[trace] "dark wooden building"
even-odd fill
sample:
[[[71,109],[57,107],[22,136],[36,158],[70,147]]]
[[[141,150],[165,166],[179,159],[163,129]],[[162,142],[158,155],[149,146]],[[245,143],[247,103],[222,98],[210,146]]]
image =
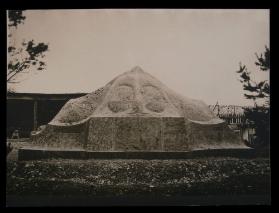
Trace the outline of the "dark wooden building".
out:
[[[51,94],[29,93],[7,93],[7,137],[11,137],[14,130],[19,130],[20,137],[29,137],[31,131],[37,129],[40,125],[44,125],[50,122],[68,100],[73,98],[77,98],[81,96],[86,95],[86,93],[59,94]]]

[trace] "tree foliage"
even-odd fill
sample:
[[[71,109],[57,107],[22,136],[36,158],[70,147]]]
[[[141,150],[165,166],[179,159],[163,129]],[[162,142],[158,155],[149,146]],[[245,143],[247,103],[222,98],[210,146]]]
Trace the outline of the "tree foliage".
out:
[[[268,81],[264,80],[265,81],[256,82],[252,80],[251,75],[246,66],[240,64],[239,69],[237,72],[240,76],[240,81],[242,84],[245,91],[244,96],[248,99],[252,99],[256,105],[252,108],[246,108],[244,112],[247,119],[247,122],[249,126],[255,129],[255,138],[253,141],[249,142],[251,147],[257,148],[269,145],[270,123],[270,105],[269,107],[270,102],[269,97],[270,99],[270,85]],[[255,63],[256,66],[259,67],[259,71],[266,72],[270,72],[270,51],[268,47],[265,47],[265,53],[260,55],[256,54],[257,59]],[[265,99],[265,104],[259,106],[255,101],[261,99]]]
[[[25,73],[29,72],[31,68],[41,71],[45,69],[47,63],[43,59],[45,56],[45,52],[48,51],[48,44],[41,42],[37,43],[33,40],[27,41],[22,41],[21,45],[12,44],[12,39],[13,33],[9,33],[10,41],[8,47],[8,51],[9,57],[7,73],[7,83],[16,83],[20,82],[15,80],[19,73]],[[23,10],[10,10],[8,12],[9,24],[8,22],[9,31],[16,30],[19,24],[23,24],[26,18],[23,14]]]
[[[23,23],[26,17],[24,16],[23,15],[23,11],[21,10],[10,10],[8,13],[9,22],[11,22],[7,25],[10,27],[17,27],[19,23],[20,24]]]

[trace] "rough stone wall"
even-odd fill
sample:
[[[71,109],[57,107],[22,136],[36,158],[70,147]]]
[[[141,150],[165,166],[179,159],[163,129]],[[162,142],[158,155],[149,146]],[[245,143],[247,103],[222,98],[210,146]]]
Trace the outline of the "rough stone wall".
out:
[[[113,119],[111,118],[106,118],[96,117],[98,118],[90,119],[89,121],[88,132],[86,148],[89,150],[94,151],[102,150],[105,151],[112,151],[113,149],[113,132],[114,128]]]
[[[82,124],[82,125],[66,127],[61,127],[57,126],[47,125],[45,129],[37,135],[32,136],[31,138],[31,142],[34,147],[38,146],[41,147],[49,148],[70,149],[83,149],[85,144],[86,135],[85,134],[85,125],[87,124]]]
[[[162,129],[162,118],[159,118],[151,117],[149,118],[139,118],[139,119],[140,141],[141,145],[144,150],[157,151],[163,150],[163,146]]]
[[[166,117],[162,118],[150,117],[135,117],[117,118],[107,117],[109,118],[95,117],[97,118],[92,118],[89,124],[87,146],[87,150],[98,151],[188,151],[196,149],[230,147],[236,147],[243,146],[241,141],[227,126],[222,124],[214,125],[203,125],[190,123],[186,123],[183,117]]]
[[[47,125],[46,129],[39,134],[32,137],[34,146],[53,148],[70,149],[84,149],[90,151],[187,151],[199,149],[226,148],[241,148],[246,147],[239,137],[225,124],[199,124],[188,121],[181,117],[97,117],[93,117],[85,123],[79,125],[66,127],[60,126],[55,126]]]
[[[246,147],[242,141],[240,137],[240,136],[235,133],[224,123],[212,125],[206,125],[202,124],[190,123],[189,126],[189,132],[190,132],[189,136],[191,139],[189,142],[189,146],[191,150],[196,149],[202,149],[223,148],[242,148]]]
[[[142,151],[147,150],[149,151],[162,150],[161,137],[161,118],[140,118],[136,117],[122,118],[121,117],[117,118],[110,117],[106,118],[100,117],[96,117],[91,119],[89,126],[87,146],[87,149],[97,151],[122,151],[133,150]]]
[[[130,118],[126,118],[114,119],[114,136],[115,150],[121,151],[136,150],[142,150],[143,147],[140,140],[140,132],[138,118],[136,117],[132,117]]]
[[[189,142],[187,137],[187,133],[185,127],[184,118],[175,118],[172,117],[168,118],[162,118],[162,129],[163,135],[162,133],[163,139],[164,151],[188,151],[189,149],[188,144]]]

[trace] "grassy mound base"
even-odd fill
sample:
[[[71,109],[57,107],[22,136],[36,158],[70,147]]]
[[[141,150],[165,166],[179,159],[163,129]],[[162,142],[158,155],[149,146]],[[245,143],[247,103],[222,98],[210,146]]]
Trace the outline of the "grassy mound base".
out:
[[[105,197],[122,196],[158,196],[165,197],[181,195],[181,196],[218,195],[247,195],[262,194],[269,195],[270,191],[270,164],[268,159],[209,158],[209,159],[173,160],[61,160],[29,161],[10,161],[7,165],[7,195],[30,196],[38,195],[67,196]]]

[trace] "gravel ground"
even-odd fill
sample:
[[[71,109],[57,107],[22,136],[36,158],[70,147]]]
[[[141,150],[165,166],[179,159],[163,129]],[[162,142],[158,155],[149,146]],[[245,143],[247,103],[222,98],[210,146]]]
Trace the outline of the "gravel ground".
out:
[[[68,194],[73,192],[83,194],[90,195],[121,195],[124,193],[132,194],[157,193],[165,190],[166,195],[179,193],[186,194],[224,194],[222,193],[238,194],[269,193],[270,189],[270,169],[269,160],[265,159],[244,160],[236,159],[203,159],[181,160],[86,160],[82,161],[78,160],[58,160],[18,162],[12,162],[8,163],[7,174],[7,194]]]
[[[218,200],[225,196],[235,196],[242,200],[241,196],[254,196],[261,195],[256,204],[269,202],[270,198],[271,182],[270,178],[271,174],[269,158],[240,159],[236,158],[213,158],[174,160],[79,160],[54,159],[35,161],[17,161],[15,157],[16,149],[14,149],[12,155],[9,155],[7,163],[7,182],[6,186],[7,202],[9,205],[13,205],[15,200],[18,201],[22,198],[43,196],[62,197],[69,199],[73,197],[100,198],[112,198],[124,196],[139,198],[142,197],[146,198],[149,197],[153,198],[160,197],[160,201],[166,198],[173,198],[177,196],[219,196],[217,200],[211,200],[212,204],[218,203]],[[201,202],[204,198],[198,200]]]

